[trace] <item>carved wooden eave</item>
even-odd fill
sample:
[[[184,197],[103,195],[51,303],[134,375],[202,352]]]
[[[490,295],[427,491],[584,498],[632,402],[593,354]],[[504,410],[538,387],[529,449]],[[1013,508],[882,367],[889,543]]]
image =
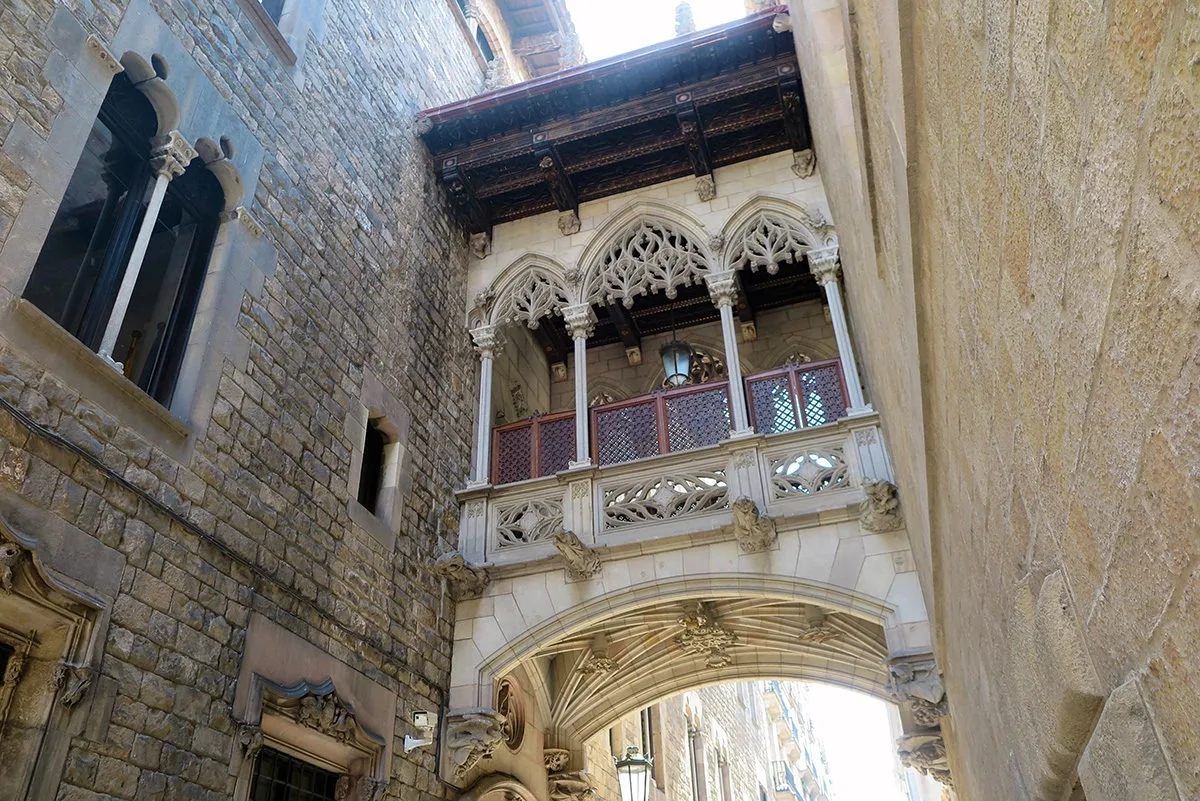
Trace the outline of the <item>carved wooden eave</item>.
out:
[[[811,152],[810,129],[790,30],[776,31],[775,18],[787,10],[779,6],[722,26],[684,36],[634,52],[541,77],[422,113],[417,126],[463,223],[473,232],[486,232],[495,224],[546,212],[575,213],[579,203],[689,175],[704,179],[698,191],[711,192],[713,169],[777,151]]]

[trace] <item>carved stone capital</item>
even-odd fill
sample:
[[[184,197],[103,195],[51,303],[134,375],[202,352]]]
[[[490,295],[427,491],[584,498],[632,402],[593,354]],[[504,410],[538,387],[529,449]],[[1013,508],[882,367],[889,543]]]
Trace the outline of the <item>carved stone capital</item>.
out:
[[[733,660],[727,650],[738,643],[738,636],[720,625],[702,602],[695,602],[688,607],[688,612],[677,621],[684,630],[675,637],[675,642],[685,653],[703,656],[708,667],[719,668],[727,665]]]
[[[470,334],[475,348],[481,357],[493,358],[501,351],[504,340],[500,326],[486,325],[471,330]]]
[[[840,273],[839,254],[837,245],[832,245],[823,247],[810,249],[807,254],[810,271],[820,285],[824,286],[837,280]]]
[[[589,774],[583,771],[555,773],[548,778],[549,798],[553,801],[590,801],[597,796]]]
[[[594,332],[596,321],[596,317],[590,304],[578,304],[563,308],[563,316],[566,328],[572,338],[589,338]]]
[[[25,554],[24,548],[15,542],[2,542],[0,546],[0,592],[7,594],[12,592],[15,579],[15,572]]]
[[[733,532],[742,553],[754,553],[768,550],[777,540],[776,524],[773,519],[760,515],[756,502],[748,497],[741,497],[732,503],[733,525]]]
[[[481,567],[468,563],[459,552],[448,552],[440,556],[432,563],[431,572],[446,581],[452,597],[457,601],[481,595],[490,581],[487,571]]]
[[[708,291],[713,302],[718,308],[725,306],[732,306],[737,300],[737,290],[736,273],[732,270],[725,271],[709,273],[705,279]]]
[[[798,151],[794,151],[792,170],[799,178],[804,179],[810,178],[815,173],[816,165],[816,157],[814,151],[810,148]]]
[[[455,777],[461,780],[484,759],[490,757],[495,749],[504,741],[503,720],[494,710],[483,708],[477,708],[448,714],[446,725],[446,741]]]
[[[164,135],[155,137],[151,141],[150,163],[158,176],[164,176],[169,180],[182,175],[189,163],[197,156],[197,152],[178,131],[173,130]]]
[[[550,748],[545,748],[543,755],[545,768],[550,774],[563,772],[569,766],[570,760],[570,751],[566,749]]]
[[[569,236],[578,233],[581,228],[581,222],[575,210],[569,210],[559,213],[557,220],[557,226],[563,236]]]
[[[489,234],[485,232],[471,233],[469,244],[472,255],[478,260],[482,260],[491,254],[491,238]]]
[[[860,523],[864,530],[877,533],[892,531],[902,528],[904,524],[903,518],[900,512],[897,487],[889,481],[864,481],[863,486],[865,497],[860,506]]]
[[[696,189],[700,200],[706,202],[715,199],[716,193],[715,181],[712,175],[703,175],[696,178]]]
[[[571,530],[559,530],[554,536],[554,544],[566,566],[569,577],[575,580],[586,580],[598,574],[601,570],[601,562],[596,552],[584,544]]]

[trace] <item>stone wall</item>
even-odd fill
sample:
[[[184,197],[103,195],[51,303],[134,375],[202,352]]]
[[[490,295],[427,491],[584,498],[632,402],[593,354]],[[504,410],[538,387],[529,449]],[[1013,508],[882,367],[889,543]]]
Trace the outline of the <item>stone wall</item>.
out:
[[[1200,115],[1196,60],[1200,12],[1189,2],[1035,3],[989,2],[857,5],[852,15],[838,4],[800,1],[792,4],[808,99],[833,115],[814,123],[818,157],[845,170],[829,191],[842,236],[849,306],[863,344],[862,362],[888,435],[927,596],[931,594],[951,710],[951,756],[960,798],[1060,799],[1077,790],[1091,800],[1200,797],[1200,744],[1193,721],[1200,710],[1200,644],[1195,623],[1200,586],[1200,539],[1196,534],[1197,289],[1200,242],[1197,131]],[[851,53],[847,80],[838,86],[837,47]]]
[[[560,410],[552,407],[550,370],[546,356],[528,329],[518,325],[509,325],[505,331],[505,346],[494,362],[493,389],[493,407],[496,417],[493,424],[501,424],[501,414],[504,422],[514,422],[534,414]]]
[[[403,738],[413,710],[439,708],[448,679],[453,605],[423,566],[454,543],[454,490],[464,482],[469,450],[475,365],[460,320],[466,276],[465,237],[453,224],[409,122],[419,109],[465,97],[481,86],[481,68],[447,3],[331,2],[295,68],[279,57],[240,0],[195,4],[169,0],[64,4],[33,0],[0,11],[0,241],[4,246],[4,288],[0,290],[0,511],[11,526],[29,535],[42,562],[78,587],[112,585],[112,596],[99,591],[97,675],[72,717],[59,798],[229,798],[233,790],[234,689],[252,615],[267,618],[395,698],[395,717],[379,734]],[[248,212],[260,222],[277,267],[236,297],[227,327],[239,344],[216,362],[211,416],[175,422],[66,343],[31,334],[16,301],[40,244],[12,238],[48,224],[58,200],[45,184],[46,170],[70,171],[104,90],[68,67],[90,33],[106,44],[151,23],[173,40],[170,85],[205,84],[215,102],[181,124],[199,124],[222,115],[246,133],[238,148],[261,153],[261,169],[243,170]],[[347,484],[352,448],[345,424],[362,390],[366,370],[412,414],[407,448],[411,475],[393,551],[350,520]],[[405,798],[445,798],[430,749],[406,755],[399,749],[382,771],[400,780]],[[96,564],[114,564],[115,576],[94,576]]]

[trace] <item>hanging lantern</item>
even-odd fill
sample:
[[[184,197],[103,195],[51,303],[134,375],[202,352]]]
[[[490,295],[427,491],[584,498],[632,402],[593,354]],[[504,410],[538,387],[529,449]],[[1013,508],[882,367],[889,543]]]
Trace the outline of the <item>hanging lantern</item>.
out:
[[[640,755],[638,747],[629,746],[626,750],[624,757],[615,762],[621,795],[621,801],[648,801],[650,794],[650,787],[652,772],[652,759]]]
[[[687,384],[690,379],[692,348],[686,343],[677,339],[672,339],[663,345],[660,350],[660,355],[663,363],[667,386],[678,387]]]

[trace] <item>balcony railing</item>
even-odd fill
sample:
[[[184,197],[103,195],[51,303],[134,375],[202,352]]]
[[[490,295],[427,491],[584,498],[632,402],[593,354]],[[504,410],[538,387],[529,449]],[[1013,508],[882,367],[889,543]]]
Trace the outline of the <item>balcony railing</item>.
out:
[[[592,458],[600,466],[618,464],[712,446],[730,437],[731,421],[727,380],[659,392],[594,407],[590,411]],[[839,359],[792,365],[744,379],[752,426],[758,433],[781,433],[833,423],[845,414],[848,403]],[[532,418],[493,429],[492,484],[499,485],[550,475],[567,468],[575,453],[574,412],[566,412]]]

